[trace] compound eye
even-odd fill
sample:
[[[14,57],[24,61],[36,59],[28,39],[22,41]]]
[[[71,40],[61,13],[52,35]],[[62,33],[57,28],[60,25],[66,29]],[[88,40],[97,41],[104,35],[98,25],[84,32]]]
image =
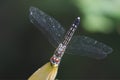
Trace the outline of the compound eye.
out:
[[[56,59],[57,58],[53,57],[51,59],[54,63]]]
[[[53,57],[51,59],[52,63],[57,64],[61,61],[57,58]]]
[[[55,60],[56,64],[57,63],[60,61],[57,57]]]

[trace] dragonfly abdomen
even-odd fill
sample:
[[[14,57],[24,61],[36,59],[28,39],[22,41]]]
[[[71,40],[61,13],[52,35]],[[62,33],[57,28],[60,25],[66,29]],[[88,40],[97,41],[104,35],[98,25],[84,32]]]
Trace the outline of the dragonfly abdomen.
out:
[[[77,17],[74,21],[71,27],[66,34],[64,38],[65,38],[63,42],[63,45],[66,45],[67,47],[67,45],[71,39],[74,33],[77,28],[78,24],[79,26],[80,21],[80,17]]]

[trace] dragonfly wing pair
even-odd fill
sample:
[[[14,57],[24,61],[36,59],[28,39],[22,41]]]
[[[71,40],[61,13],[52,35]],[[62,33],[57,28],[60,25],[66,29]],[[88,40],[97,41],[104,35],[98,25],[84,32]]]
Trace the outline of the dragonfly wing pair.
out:
[[[30,7],[30,11],[29,9],[30,13],[29,17],[31,22],[44,34],[49,41],[54,47],[58,47],[59,44],[62,40],[64,36],[65,32],[65,30],[58,21],[48,15],[42,11],[37,8],[33,7]]]
[[[58,46],[62,41],[64,37],[66,31],[65,30],[58,21],[53,18],[37,8],[33,7],[30,8],[30,13],[29,17],[31,21],[37,28],[41,30],[41,31],[47,38],[52,45],[56,48],[58,47]],[[112,48],[111,48],[108,46],[104,44],[93,39],[86,36],[73,36],[72,40],[70,42],[70,44],[69,44],[65,53],[72,54],[78,54],[84,56],[86,56],[98,59],[102,59],[106,57],[107,55],[108,54],[112,52]]]
[[[80,36],[73,36],[72,40],[71,40],[70,44],[67,49],[67,52],[70,54],[80,54],[82,56],[86,56],[97,59],[102,59],[106,57],[107,55],[113,51],[112,48],[100,42],[98,42],[98,41],[86,36],[82,36],[84,35]]]

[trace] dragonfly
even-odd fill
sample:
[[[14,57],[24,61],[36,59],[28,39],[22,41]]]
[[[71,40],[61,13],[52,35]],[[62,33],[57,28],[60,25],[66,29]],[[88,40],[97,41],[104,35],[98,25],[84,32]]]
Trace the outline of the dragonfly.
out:
[[[30,22],[34,24],[46,37],[48,40],[56,49],[54,52],[53,56],[50,59],[50,61],[41,67],[35,72],[30,76],[28,80],[54,80],[57,74],[58,68],[60,64],[60,62],[64,54],[64,53],[71,54],[75,54],[83,56],[87,56],[96,59],[104,59],[108,54],[112,53],[113,49],[110,47],[101,42],[98,41],[86,36],[82,35],[73,35],[79,25],[80,21],[80,17],[77,17],[72,24],[69,30],[67,32],[64,28],[58,21],[41,10],[35,7],[30,7],[29,12],[30,12],[29,16]]]

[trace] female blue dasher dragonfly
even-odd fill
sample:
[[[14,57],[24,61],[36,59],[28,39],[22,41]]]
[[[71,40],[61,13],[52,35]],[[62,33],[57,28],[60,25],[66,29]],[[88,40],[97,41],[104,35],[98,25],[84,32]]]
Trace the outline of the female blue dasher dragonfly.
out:
[[[64,52],[70,54],[78,54],[84,56],[86,56],[97,59],[102,59],[106,57],[107,55],[113,51],[112,48],[106,45],[91,38],[86,36],[81,35],[77,36],[73,36],[74,33],[78,26],[80,21],[80,17],[77,17],[70,28],[67,32],[65,30],[58,21],[53,18],[37,8],[33,7],[30,8],[30,13],[29,18],[32,23],[38,28],[39,28],[41,32],[45,35],[51,44],[56,48],[57,48],[54,53],[52,57],[50,58],[50,62],[46,64],[35,72],[29,79],[30,80],[54,80],[54,79],[56,75],[59,64],[62,57],[64,53]]]

